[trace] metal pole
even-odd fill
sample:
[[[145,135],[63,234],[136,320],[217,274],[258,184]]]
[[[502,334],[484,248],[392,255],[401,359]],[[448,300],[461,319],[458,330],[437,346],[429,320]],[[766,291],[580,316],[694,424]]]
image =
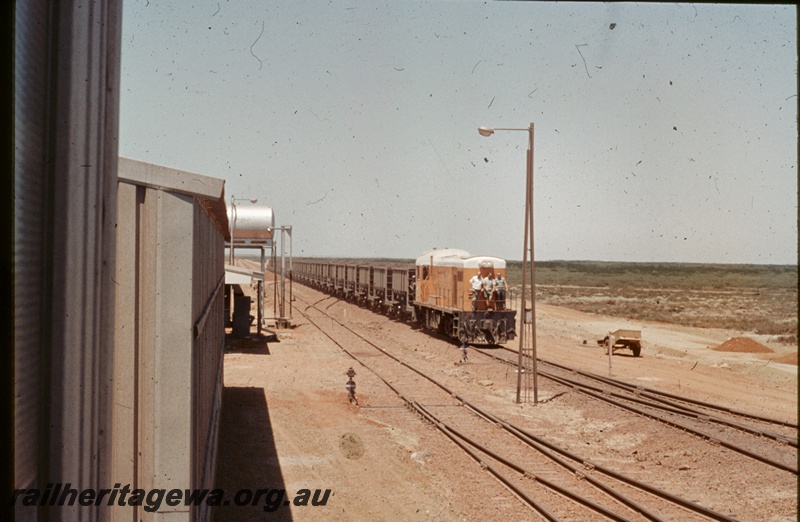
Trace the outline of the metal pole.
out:
[[[231,238],[230,239],[229,264],[232,266],[234,263],[234,249],[233,245],[234,241],[235,217],[235,201],[233,193],[231,196],[231,211],[230,234]]]
[[[528,128],[501,128],[479,127],[478,131],[481,136],[487,137],[493,135],[496,130],[521,131],[527,130],[529,134],[529,143],[526,159],[526,189],[525,224],[522,275],[522,290],[521,294],[522,310],[522,316],[520,320],[520,327],[517,378],[517,387],[516,402],[521,403],[522,374],[526,372],[525,385],[525,402],[528,400],[530,388],[534,388],[534,402],[538,404],[538,372],[537,368],[535,291],[534,248],[534,183],[533,179],[534,141],[534,125],[532,121]],[[527,279],[529,274],[530,278],[531,297],[530,322],[527,313]],[[526,341],[529,332],[531,348],[528,350]],[[530,253],[530,266],[527,262]],[[530,365],[526,364],[530,359]]]
[[[273,316],[277,316],[277,275],[276,258],[275,245],[274,228],[271,241],[271,255],[272,261],[273,283]]]
[[[289,303],[290,304],[289,311],[289,318],[292,319],[293,317],[293,292],[292,287],[293,275],[293,243],[292,228],[290,225],[288,228],[289,232],[290,244],[289,267],[290,294]]]
[[[285,318],[285,249],[285,231],[284,227],[281,227],[281,281],[280,304],[280,317],[282,323]]]
[[[262,275],[261,281],[258,282],[258,334],[260,337],[264,312],[265,283],[265,255],[264,248],[263,245],[260,249],[260,268]]]
[[[536,307],[534,257],[534,179],[533,171],[534,153],[534,123],[531,121],[529,129],[529,139],[528,160],[527,165],[529,180],[529,193],[528,198],[530,202],[529,216],[530,224],[530,269],[531,291],[531,330],[533,383],[534,399],[534,405],[538,404],[538,380],[536,332]]]
[[[531,387],[533,388],[534,404],[538,404],[538,380],[536,338],[535,280],[534,243],[534,192],[533,163],[534,126],[532,122],[528,128],[529,136],[529,145],[526,157],[526,190],[522,290],[522,314],[518,357],[517,394],[517,403],[521,403],[522,374],[525,373],[525,387],[524,400],[528,401]],[[527,320],[527,298],[528,276],[530,280],[530,291],[531,297],[530,324]],[[531,349],[527,348],[529,334]],[[530,366],[526,363],[530,357]]]
[[[524,371],[525,338],[527,319],[526,315],[527,309],[526,299],[527,293],[526,288],[527,284],[528,250],[529,227],[528,210],[530,206],[530,186],[531,178],[530,169],[526,170],[526,192],[525,215],[522,278],[521,301],[520,334],[519,339],[518,358],[517,379],[516,402],[520,403],[521,399],[522,375]]]

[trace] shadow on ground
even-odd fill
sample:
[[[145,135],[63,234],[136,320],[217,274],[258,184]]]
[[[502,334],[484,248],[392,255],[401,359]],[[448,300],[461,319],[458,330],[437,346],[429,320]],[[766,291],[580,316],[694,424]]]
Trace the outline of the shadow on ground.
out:
[[[236,353],[259,354],[268,355],[270,354],[268,342],[279,342],[276,336],[269,336],[263,335],[259,336],[254,334],[249,337],[241,338],[237,338],[227,333],[225,340],[225,353]]]
[[[214,522],[233,521],[292,521],[292,516],[288,504],[294,492],[288,492],[280,496],[278,490],[286,489],[277,456],[267,402],[263,388],[247,387],[225,387],[223,392],[216,480],[216,487],[223,490],[230,505],[212,508]],[[249,490],[251,500],[242,506],[235,504],[244,502],[249,493],[242,490]],[[254,500],[257,490],[270,490],[262,492],[259,499]],[[238,493],[240,502],[234,501]]]

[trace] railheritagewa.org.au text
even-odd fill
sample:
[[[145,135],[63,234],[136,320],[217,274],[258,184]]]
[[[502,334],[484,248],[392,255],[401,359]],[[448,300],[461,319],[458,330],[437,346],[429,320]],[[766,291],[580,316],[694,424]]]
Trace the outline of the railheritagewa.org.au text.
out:
[[[325,506],[331,495],[331,489],[299,489],[293,495],[284,489],[272,489],[268,488],[256,489],[248,488],[240,489],[230,496],[224,489],[171,489],[161,488],[145,489],[131,488],[130,484],[115,484],[113,488],[105,489],[76,489],[69,483],[47,484],[46,489],[17,489],[13,491],[10,504],[19,508],[39,506],[132,506],[141,506],[145,511],[156,512],[164,506],[174,507],[179,506],[261,506],[265,512],[274,512],[283,506],[290,507]]]

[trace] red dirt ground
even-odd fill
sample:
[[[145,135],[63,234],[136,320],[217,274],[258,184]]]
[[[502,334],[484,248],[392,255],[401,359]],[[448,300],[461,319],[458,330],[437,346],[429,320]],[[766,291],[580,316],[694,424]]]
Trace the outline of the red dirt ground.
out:
[[[317,307],[368,336],[375,342],[493,408],[504,417],[538,430],[550,441],[577,449],[588,459],[615,466],[681,496],[734,515],[739,520],[797,521],[797,476],[765,469],[763,464],[720,449],[704,441],[613,409],[574,393],[558,393],[552,384],[540,382],[540,404],[514,404],[515,374],[475,352],[467,364],[459,364],[460,352],[455,346],[399,323],[295,284],[292,328],[278,331],[277,339],[231,342],[225,354],[225,377],[217,487],[232,491],[238,488],[281,488],[293,493],[303,488],[331,488],[332,494],[326,506],[288,506],[266,513],[261,505],[221,509],[214,514],[214,521],[385,520],[504,520],[510,522],[534,519],[535,515],[438,430],[410,413],[381,380],[348,357],[302,314]],[[537,305],[537,342],[539,357],[575,368],[770,417],[797,422],[797,347],[774,343],[767,337],[740,331],[694,328],[583,313],[557,306]],[[642,330],[642,358],[624,354],[609,359],[593,341],[620,327]],[[347,402],[344,371],[355,366],[360,407]],[[674,520],[695,520],[682,511],[665,517]],[[358,355],[371,362],[376,355],[360,347]]]
[[[733,337],[713,349],[716,351],[744,353],[775,353],[772,349],[747,337]]]

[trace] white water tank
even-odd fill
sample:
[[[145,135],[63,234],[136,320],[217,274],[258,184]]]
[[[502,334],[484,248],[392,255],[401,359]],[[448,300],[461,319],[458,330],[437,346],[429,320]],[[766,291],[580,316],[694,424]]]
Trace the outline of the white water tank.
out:
[[[268,206],[245,203],[236,203],[233,207],[228,206],[227,210],[230,230],[235,241],[257,240],[267,240],[273,238],[273,229],[276,225],[272,208]]]

